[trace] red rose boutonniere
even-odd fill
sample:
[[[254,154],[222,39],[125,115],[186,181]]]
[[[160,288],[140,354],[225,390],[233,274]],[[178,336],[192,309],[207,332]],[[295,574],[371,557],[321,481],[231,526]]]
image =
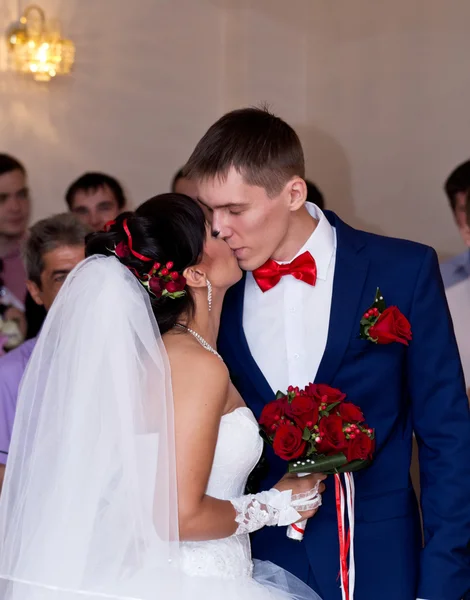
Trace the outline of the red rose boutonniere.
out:
[[[397,342],[408,346],[412,338],[411,326],[409,322],[406,318],[396,306],[391,306],[387,308],[382,293],[378,287],[373,305],[364,313],[360,323],[360,338],[381,345]]]

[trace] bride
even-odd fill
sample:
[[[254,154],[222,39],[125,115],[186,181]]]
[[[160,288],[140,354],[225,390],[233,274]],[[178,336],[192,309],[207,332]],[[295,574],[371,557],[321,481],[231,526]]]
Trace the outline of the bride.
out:
[[[235,257],[224,241],[213,237],[200,205],[183,195],[165,194],[147,201],[133,214],[123,214],[104,231],[91,235],[87,244],[87,259],[71,273],[50,311],[22,383],[3,493],[0,504],[0,597],[4,600],[68,600],[109,598],[133,600],[178,600],[184,597],[207,600],[318,599],[315,593],[276,565],[251,560],[249,533],[265,526],[283,526],[313,516],[321,503],[324,476],[285,477],[272,489],[256,495],[244,495],[247,478],[261,456],[262,442],[255,419],[230,381],[228,371],[215,348],[223,299],[227,289],[242,277]]]

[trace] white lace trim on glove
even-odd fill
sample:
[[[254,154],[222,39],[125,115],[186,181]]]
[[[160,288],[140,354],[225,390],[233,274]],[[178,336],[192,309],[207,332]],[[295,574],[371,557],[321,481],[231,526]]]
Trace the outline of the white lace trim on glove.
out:
[[[304,493],[292,495],[292,490],[280,491],[274,488],[254,495],[246,495],[230,501],[237,512],[235,521],[239,524],[235,535],[250,533],[267,526],[287,526],[301,519],[299,512],[317,509],[321,504],[321,495],[318,490],[319,482],[315,487]]]

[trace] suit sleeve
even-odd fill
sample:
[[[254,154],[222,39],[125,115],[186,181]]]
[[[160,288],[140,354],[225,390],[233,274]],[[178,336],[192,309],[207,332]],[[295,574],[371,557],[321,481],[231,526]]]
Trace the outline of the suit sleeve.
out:
[[[470,588],[470,413],[459,355],[435,251],[428,247],[425,253],[415,287],[410,316],[413,337],[407,356],[408,389],[411,402],[414,428],[418,444],[421,482],[421,502],[424,526],[425,546],[421,553],[418,597],[433,600],[460,600]]]

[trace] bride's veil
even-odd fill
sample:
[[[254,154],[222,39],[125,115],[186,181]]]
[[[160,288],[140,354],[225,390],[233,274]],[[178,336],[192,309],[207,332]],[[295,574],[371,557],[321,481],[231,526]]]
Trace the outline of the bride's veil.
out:
[[[161,598],[162,580],[172,569],[172,552],[177,543],[178,533],[174,438],[170,372],[164,348],[147,293],[130,272],[114,257],[93,256],[77,266],[67,279],[47,317],[21,386],[0,509],[0,597],[4,600],[103,598]]]
[[[173,405],[169,364],[147,293],[134,277],[115,257],[93,256],[77,266],[68,277],[46,319],[21,386],[3,491],[0,500],[0,600],[179,600],[186,598],[205,600],[320,600],[313,590],[271,563],[261,563],[254,569],[257,582],[250,577],[225,578],[212,570],[211,549],[206,550],[210,574],[203,570],[200,577],[186,575],[178,541],[177,499]]]

